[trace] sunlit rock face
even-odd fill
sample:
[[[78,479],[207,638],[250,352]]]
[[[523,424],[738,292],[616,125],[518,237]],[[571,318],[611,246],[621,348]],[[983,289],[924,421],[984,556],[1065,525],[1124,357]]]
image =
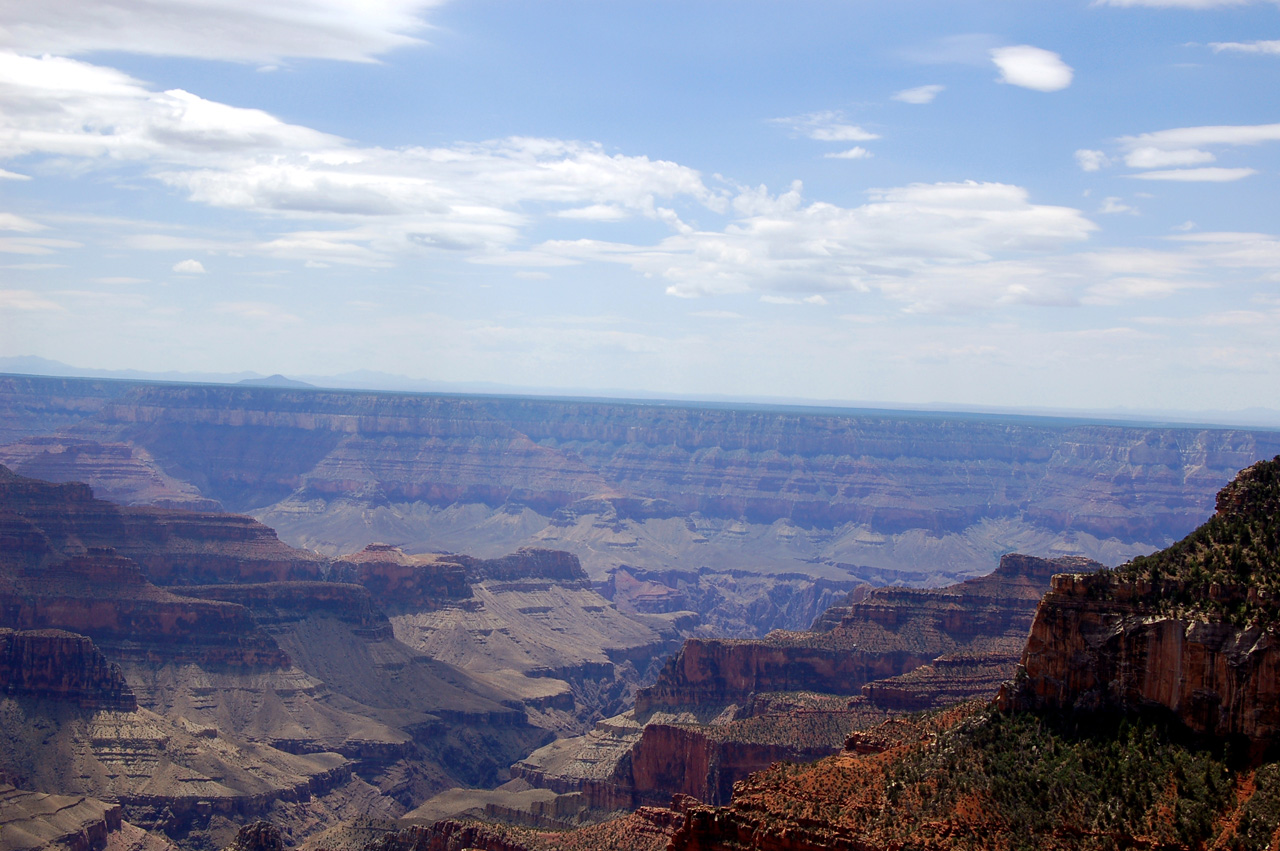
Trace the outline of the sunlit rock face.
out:
[[[1273,741],[1280,729],[1280,474],[1280,458],[1250,466],[1217,495],[1217,513],[1191,535],[1170,548],[1117,569],[1090,576],[1055,576],[1051,590],[1041,602],[1022,660],[1020,678],[1001,695],[1004,706],[1026,708],[1160,707],[1173,713],[1191,730],[1218,736],[1243,735],[1259,743]]]

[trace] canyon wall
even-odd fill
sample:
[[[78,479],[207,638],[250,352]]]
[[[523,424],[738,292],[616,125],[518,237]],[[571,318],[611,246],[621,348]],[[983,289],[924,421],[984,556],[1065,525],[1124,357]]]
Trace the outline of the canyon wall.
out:
[[[636,711],[641,714],[659,708],[740,703],[755,693],[783,691],[812,691],[834,694],[856,694],[868,683],[902,675],[946,655],[952,674],[969,673],[990,684],[992,665],[1012,673],[1040,598],[1053,574],[1068,570],[1098,570],[1102,565],[1079,558],[1044,559],[1010,553],[991,574],[942,589],[927,590],[896,588],[875,589],[851,604],[832,608],[807,632],[775,632],[761,640],[690,639],[662,670],[654,684],[637,692]],[[969,656],[981,670],[965,668]],[[887,698],[887,691],[873,690],[869,694]]]
[[[17,630],[0,627],[0,693],[48,698],[70,701],[83,708],[131,711],[137,708],[137,702],[118,665],[108,661],[86,636],[59,630]]]
[[[1280,645],[1274,629],[1260,624],[1240,625],[1218,618],[1160,616],[1149,604],[1152,589],[1142,582],[1130,583],[1111,575],[1087,576],[1059,575],[1042,603],[1024,653],[1019,680],[1007,688],[1000,704],[1008,708],[1035,709],[1164,708],[1195,732],[1219,736],[1242,735],[1259,742],[1273,741],[1280,732]],[[1170,580],[1168,591],[1176,593],[1176,583]]]
[[[827,578],[898,582],[914,570],[922,583],[979,572],[1003,551],[1086,555],[1111,564],[1179,538],[1209,512],[1213,493],[1239,468],[1280,451],[1280,435],[1274,431],[1097,424],[1062,419],[747,406],[704,406],[160,384],[0,376],[0,433],[14,441],[0,452],[18,470],[72,476],[155,505],[202,498],[260,517],[290,541],[336,555],[388,540],[411,552],[447,549],[494,556],[528,545],[573,551],[596,582],[623,564],[656,570],[709,566],[775,572],[782,566]]]

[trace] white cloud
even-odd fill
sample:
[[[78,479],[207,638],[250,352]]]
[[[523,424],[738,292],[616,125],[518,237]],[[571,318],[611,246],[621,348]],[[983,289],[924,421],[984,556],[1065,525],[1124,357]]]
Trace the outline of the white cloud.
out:
[[[773,119],[774,123],[781,124],[790,127],[796,132],[815,140],[829,142],[848,142],[869,141],[881,138],[878,134],[866,130],[859,126],[849,123],[839,111],[822,111],[804,115],[785,118]]]
[[[113,2],[87,3],[82,0],[43,0],[39,2],[10,1],[0,6],[0,48],[30,55],[52,54],[71,55],[108,51],[273,64],[290,56],[364,62],[395,48],[419,43],[417,36],[425,27],[421,15],[443,0],[295,0],[263,3],[252,0],[117,0]]]
[[[1090,172],[1095,172],[1110,164],[1110,160],[1103,151],[1087,149],[1078,149],[1074,155],[1079,166],[1083,171]]]
[[[1204,168],[1176,169],[1145,172],[1130,176],[1139,179],[1184,182],[1232,182],[1258,173],[1254,168],[1231,168],[1208,167]]]
[[[1210,47],[1216,52],[1224,51],[1280,55],[1280,40],[1265,40],[1267,41],[1237,42],[1219,42],[1211,43]]]
[[[1280,140],[1280,124],[1259,125],[1212,125],[1176,128],[1122,137],[1117,140],[1125,164],[1132,168],[1155,170],[1129,176],[1149,180],[1196,182],[1229,182],[1257,173],[1253,168],[1193,167],[1217,161],[1217,156],[1210,148],[1228,146],[1253,146]],[[1104,152],[1083,150],[1076,153],[1077,159],[1085,170],[1094,170],[1111,161]]]
[[[770,201],[754,189],[740,216],[723,229],[675,234],[650,247],[592,240],[551,241],[537,249],[557,257],[626,264],[638,272],[668,281],[668,293],[682,297],[751,292],[792,299],[844,291],[879,290],[890,297],[919,307],[957,302],[990,305],[1003,298],[1032,301],[1038,298],[1039,273],[1036,269],[1000,267],[1009,256],[1058,249],[1085,239],[1097,227],[1076,209],[1032,204],[1024,188],[1002,184],[970,182],[914,185],[871,192],[868,203],[851,209],[819,202],[805,203],[797,186]]]
[[[870,158],[874,155],[870,151],[860,146],[852,147],[854,148],[839,152],[828,153],[824,155],[825,158],[844,159],[863,159]]]
[[[690,200],[714,211],[726,208],[729,193],[709,190],[696,171],[671,162],[607,153],[597,144],[521,137],[441,148],[360,148],[332,135],[284,122],[263,111],[212,102],[183,91],[154,92],[118,71],[66,58],[36,58],[0,53],[0,157],[42,155],[63,157],[76,168],[114,168],[123,163],[141,163],[152,178],[186,192],[191,201],[289,219],[309,219],[344,228],[284,234],[261,245],[235,247],[275,256],[337,263],[386,264],[388,255],[409,250],[500,251],[513,244],[531,220],[528,205],[563,209],[563,217],[607,221],[638,215],[664,221],[672,215],[658,201],[671,198]],[[211,244],[206,250],[231,250]],[[181,238],[169,248],[180,250]]]
[[[0,180],[11,180],[26,181],[31,179],[30,176],[0,169]]]
[[[631,215],[623,208],[608,204],[596,204],[585,207],[567,209],[556,212],[554,216],[565,219],[611,222],[622,221]]]
[[[172,271],[179,274],[185,275],[206,274],[206,269],[200,261],[193,259],[187,259],[177,263],[172,267]]]
[[[946,86],[935,84],[930,84],[902,90],[892,95],[891,99],[910,104],[929,104],[944,90]]]
[[[9,310],[34,311],[62,311],[66,310],[61,305],[47,299],[31,291],[25,290],[0,290],[0,309]]]
[[[6,213],[0,212],[0,231],[11,231],[25,233],[32,233],[47,229],[47,227],[24,217],[11,213]]]
[[[1196,149],[1164,150],[1156,147],[1144,146],[1130,151],[1125,157],[1125,162],[1129,167],[1147,169],[1197,165],[1215,161],[1216,157],[1212,153]]]
[[[1136,209],[1124,203],[1122,198],[1113,196],[1105,198],[1102,206],[1098,212],[1102,214],[1137,213]]]
[[[989,54],[1001,73],[1000,82],[1044,92],[1051,92],[1065,89],[1072,83],[1073,69],[1064,63],[1057,53],[1028,45],[993,48]]]
[[[81,243],[75,241],[60,239],[28,237],[6,237],[0,239],[0,253],[11,253],[31,255],[47,255],[62,249],[77,248],[81,247]]]
[[[1216,145],[1255,145],[1267,142],[1280,141],[1280,124],[1262,125],[1222,125],[1176,128],[1133,136],[1121,137],[1120,142],[1128,151],[1148,147],[1167,151],[1193,149]]]

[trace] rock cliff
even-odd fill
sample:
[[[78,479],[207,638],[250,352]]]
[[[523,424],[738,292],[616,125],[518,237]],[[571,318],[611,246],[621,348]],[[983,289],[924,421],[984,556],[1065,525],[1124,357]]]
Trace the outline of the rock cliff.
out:
[[[1050,593],[1042,600],[1022,658],[1018,680],[1002,692],[1002,706],[1022,708],[1164,708],[1194,731],[1217,736],[1243,735],[1262,746],[1280,734],[1280,608],[1280,458],[1249,467],[1219,494],[1215,516],[1177,545],[1112,571],[1090,576],[1066,575],[1055,577]]]
[[[1080,558],[1044,559],[1010,553],[991,574],[942,589],[926,590],[895,588],[877,589],[847,606],[829,609],[810,632],[776,632],[759,641],[690,639],[663,669],[654,685],[637,692],[636,711],[641,714],[656,708],[740,703],[756,692],[811,691],[833,694],[858,694],[865,684],[904,674],[945,655],[959,658],[975,654],[993,663],[992,655],[1002,658],[1007,673],[1012,673],[1040,598],[1054,572],[1095,570],[1103,566]],[[990,672],[981,672],[980,679],[990,684]],[[955,665],[951,672],[960,674],[964,665]]]
[[[1186,534],[1234,470],[1280,451],[1280,436],[1267,431],[1103,425],[1039,418],[725,406],[713,407],[490,397],[458,397],[245,387],[191,386],[0,376],[0,439],[25,440],[3,456],[49,470],[67,462],[103,490],[133,482],[118,492],[158,501],[183,491],[265,519],[290,541],[337,555],[379,540],[398,542],[412,552],[440,547],[492,556],[533,544],[574,551],[597,582],[622,563],[647,569],[673,569],[690,562],[718,569],[826,565],[832,578],[848,579],[850,572],[927,570],[934,578],[982,570],[993,556],[1011,549],[1042,555],[1073,552],[1113,563]],[[147,469],[167,478],[161,496]]]
[[[86,636],[59,630],[14,630],[0,627],[0,693],[68,700],[84,708],[131,711],[137,708],[136,700],[118,665],[108,661]]]
[[[759,849],[794,851],[888,847],[971,848],[1266,848],[1280,835],[1280,762],[1276,762],[1279,609],[1273,591],[1280,586],[1280,457],[1248,467],[1219,494],[1215,516],[1180,543],[1111,571],[1057,574],[1037,610],[1016,678],[1002,689],[994,707],[976,705],[901,723],[910,735],[855,735],[842,755],[804,767],[775,766],[737,787],[729,807],[694,807],[670,846],[673,851]]]
[[[176,847],[157,836],[146,833],[123,820],[120,805],[82,796],[52,795],[16,789],[8,784],[0,783],[0,847],[5,851],[176,851]]]

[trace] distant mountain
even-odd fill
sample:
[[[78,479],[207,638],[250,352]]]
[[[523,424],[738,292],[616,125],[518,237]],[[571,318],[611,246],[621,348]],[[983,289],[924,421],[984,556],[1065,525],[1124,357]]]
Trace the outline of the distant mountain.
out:
[[[291,389],[312,388],[317,386],[307,382],[289,378],[280,374],[276,374],[263,378],[247,378],[236,382],[241,385]]]
[[[234,384],[245,383],[277,387],[338,389],[404,393],[530,396],[586,400],[605,399],[681,405],[782,407],[817,410],[946,413],[1003,417],[1018,416],[1074,419],[1096,423],[1159,425],[1220,425],[1251,428],[1280,429],[1280,409],[1261,407],[1231,410],[1184,410],[1131,408],[1087,409],[977,405],[951,402],[907,403],[892,401],[731,396],[719,394],[683,394],[626,388],[531,386],[482,381],[450,381],[410,377],[406,375],[365,369],[330,375],[298,373],[297,384],[267,383],[283,376],[267,377],[253,370],[234,373],[97,369],[77,367],[55,360],[33,356],[0,357],[0,374],[95,378],[186,383]]]

